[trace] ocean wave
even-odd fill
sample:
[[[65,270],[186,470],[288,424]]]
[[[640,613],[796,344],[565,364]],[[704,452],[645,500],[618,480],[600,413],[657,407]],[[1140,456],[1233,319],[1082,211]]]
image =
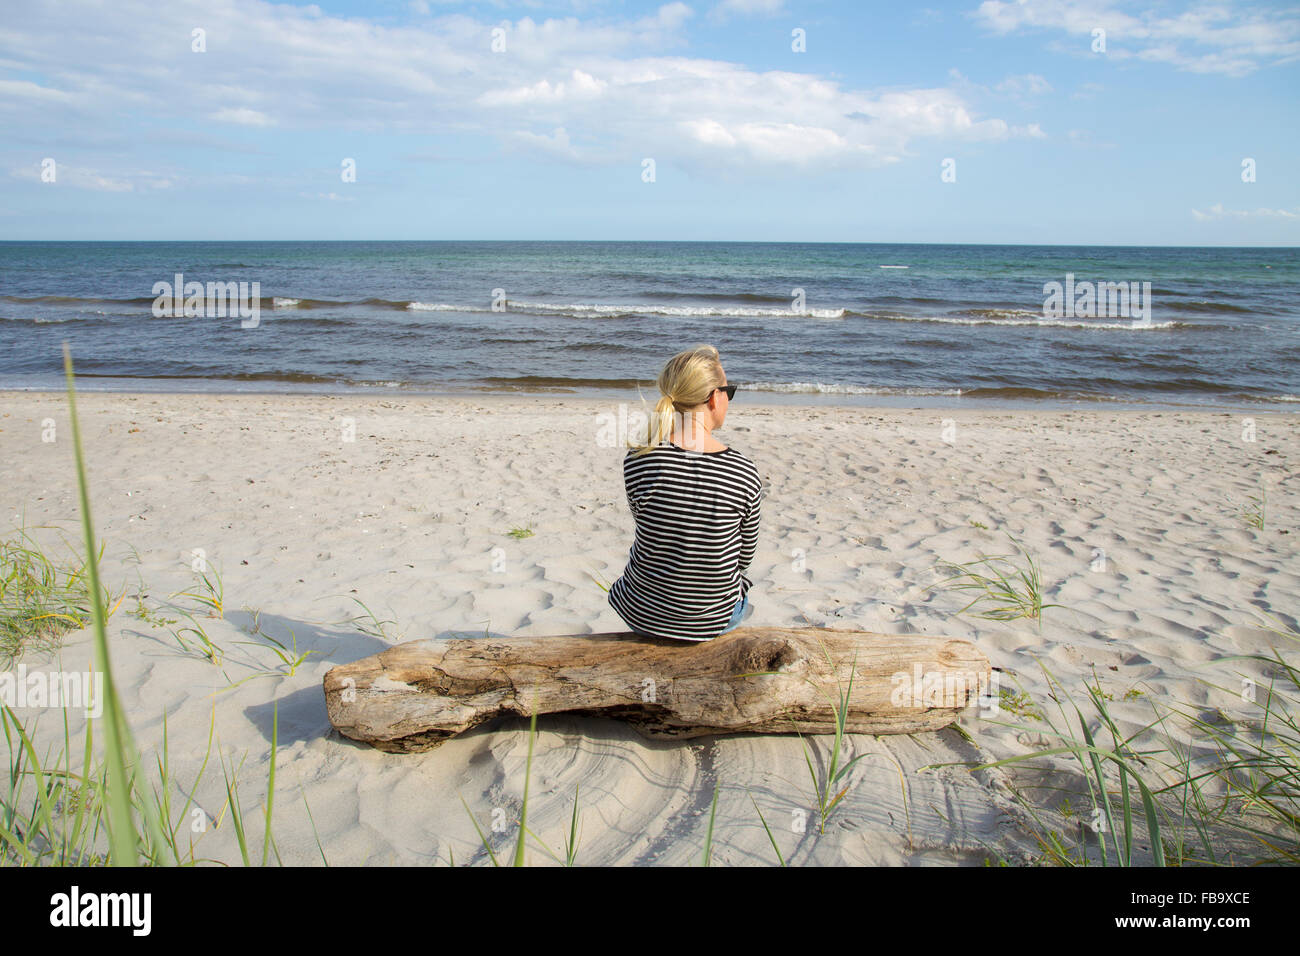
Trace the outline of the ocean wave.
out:
[[[959,388],[942,388],[867,386],[838,383],[804,382],[747,382],[740,386],[742,390],[788,393],[806,393],[860,395],[946,396],[960,396],[964,392]]]
[[[401,307],[410,311],[439,312],[447,311],[456,312],[486,312],[491,311],[490,307],[457,305],[440,303],[427,303],[415,301],[406,303]],[[367,300],[366,304],[378,304],[381,300]]]
[[[1049,319],[1028,310],[970,310],[974,312],[1003,313],[1008,317],[997,317],[985,315],[975,317],[906,315],[874,313],[853,313],[866,318],[884,321],[919,322],[967,326],[993,325],[1006,327],[1035,326],[1097,330],[1138,331],[1158,331],[1184,327],[1184,323],[1173,320],[1158,322],[1142,323],[1137,320],[1113,321],[1097,319]]]
[[[1010,318],[1041,317],[1041,310],[1032,310],[1013,308],[975,308],[966,310],[966,315],[982,318]]]
[[[1171,304],[1171,308],[1176,311],[1186,313],[1215,315],[1220,314],[1258,314],[1260,310],[1234,304],[1204,300],[1197,301],[1181,301]]]
[[[665,290],[645,293],[659,299],[688,299],[706,301],[712,300],[746,302],[790,303],[792,297],[787,294],[729,292],[717,293],[694,291],[677,291]]]
[[[155,297],[114,298],[104,297],[81,297],[58,295],[47,295],[28,297],[4,295],[0,297],[0,301],[18,304],[71,305],[118,304],[122,305],[143,304],[152,304]]]
[[[706,306],[670,306],[641,303],[614,305],[571,303],[558,303],[518,302],[508,301],[508,309],[539,314],[567,315],[574,317],[613,317],[644,314],[683,317],[762,317],[789,318],[808,317],[826,319],[839,319],[845,317],[846,309],[807,309],[805,313],[794,312],[789,308],[757,308]]]

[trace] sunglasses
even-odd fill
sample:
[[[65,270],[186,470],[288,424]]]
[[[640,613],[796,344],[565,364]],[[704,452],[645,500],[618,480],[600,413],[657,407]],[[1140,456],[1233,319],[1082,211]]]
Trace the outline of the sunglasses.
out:
[[[737,384],[730,384],[719,388],[715,388],[714,391],[723,391],[726,393],[729,400],[733,400],[737,388]]]

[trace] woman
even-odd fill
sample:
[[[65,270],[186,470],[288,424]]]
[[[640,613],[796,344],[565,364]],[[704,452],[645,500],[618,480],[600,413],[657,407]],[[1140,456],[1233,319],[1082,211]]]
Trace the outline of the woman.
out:
[[[608,601],[632,631],[641,635],[695,641],[709,640],[735,627],[753,611],[746,597],[752,583],[746,574],[756,552],[761,502],[766,492],[754,463],[738,451],[719,442],[711,433],[723,424],[736,387],[728,384],[716,347],[701,345],[670,358],[657,380],[661,396],[650,418],[645,444],[631,443],[623,465],[626,494],[637,527],[625,573],[609,588]]]

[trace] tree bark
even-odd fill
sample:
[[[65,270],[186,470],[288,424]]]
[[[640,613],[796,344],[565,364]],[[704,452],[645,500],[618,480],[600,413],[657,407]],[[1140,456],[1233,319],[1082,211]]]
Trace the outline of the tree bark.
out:
[[[937,637],[820,628],[741,627],[711,641],[697,643],[645,638],[625,632],[570,636],[429,640],[404,643],[367,658],[329,670],[323,682],[330,721],[343,735],[390,752],[422,752],[498,716],[562,713],[625,720],[646,738],[686,738],[729,733],[834,733],[841,694],[848,692],[845,732],[877,734],[926,732],[946,726],[990,688],[991,669],[987,658],[970,642]]]

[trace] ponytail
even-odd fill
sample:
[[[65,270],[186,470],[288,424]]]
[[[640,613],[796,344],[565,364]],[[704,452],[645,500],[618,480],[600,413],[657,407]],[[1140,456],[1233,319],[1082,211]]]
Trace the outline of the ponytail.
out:
[[[661,394],[654,408],[647,416],[647,428],[644,443],[629,438],[628,445],[635,455],[641,455],[658,446],[671,432],[676,420],[685,411],[696,407],[707,401],[713,390],[723,384],[724,378],[718,350],[710,345],[699,345],[676,355],[668,361],[659,375],[657,383]]]

